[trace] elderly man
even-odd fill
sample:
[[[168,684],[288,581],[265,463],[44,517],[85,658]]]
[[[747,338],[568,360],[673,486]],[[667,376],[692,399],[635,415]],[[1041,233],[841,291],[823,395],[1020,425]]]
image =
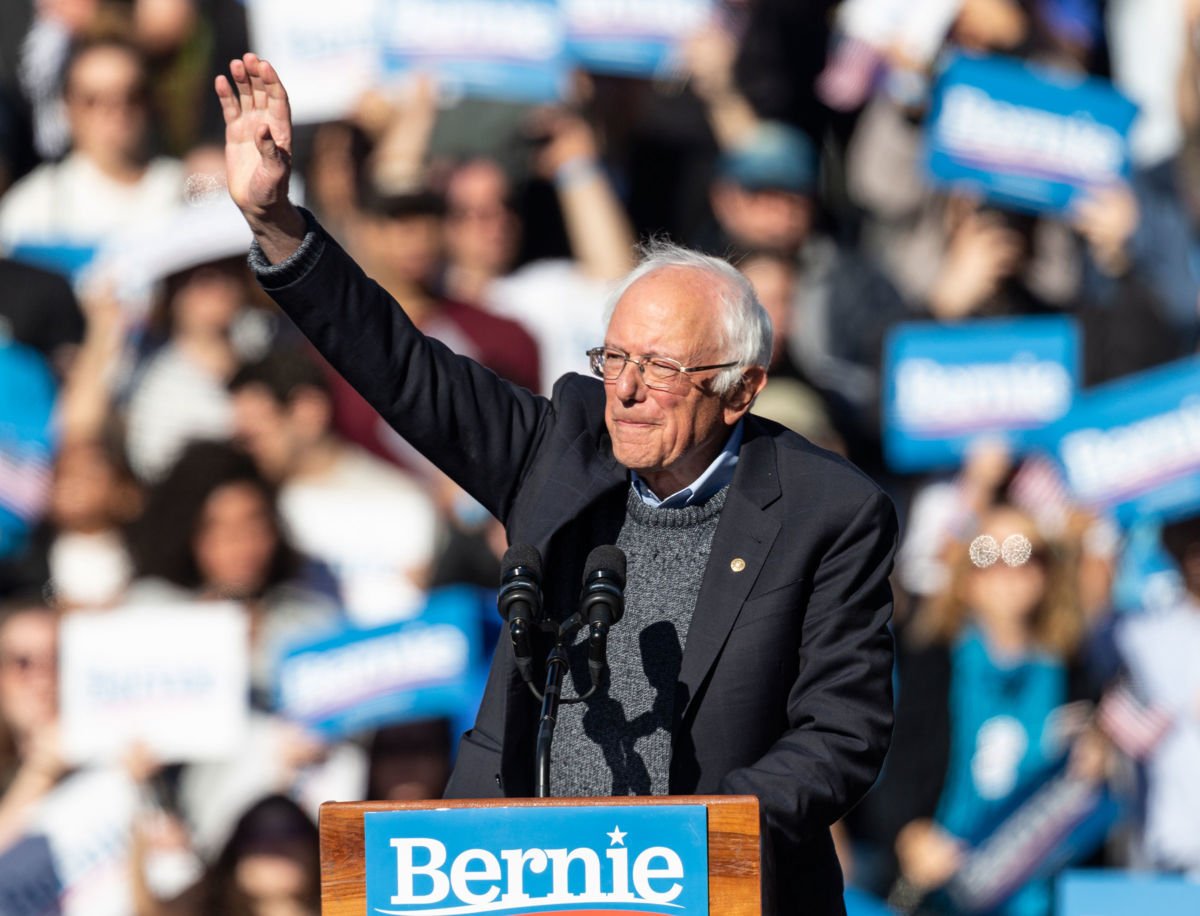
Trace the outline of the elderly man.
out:
[[[891,723],[890,568],[897,529],[887,497],[856,469],[778,426],[748,415],[749,405],[765,383],[771,328],[748,283],[726,263],[674,247],[654,254],[619,289],[604,342],[589,354],[600,383],[571,373],[557,382],[551,399],[536,397],[426,338],[318,225],[286,200],[291,133],[287,96],[272,67],[249,53],[216,82],[227,122],[228,188],[256,234],[251,259],[262,284],[333,363],[398,430],[505,523],[510,542],[536,545],[546,560],[546,607],[560,616],[574,609],[586,556],[594,545],[617,543],[629,556],[626,617],[613,629],[609,686],[561,722],[551,783],[563,795],[746,793],[760,798],[766,827],[764,888],[769,912],[841,913],[841,878],[828,827],[870,788],[886,751]],[[508,640],[500,641],[475,727],[464,736],[448,793],[462,798],[532,794],[537,705],[516,670]]]

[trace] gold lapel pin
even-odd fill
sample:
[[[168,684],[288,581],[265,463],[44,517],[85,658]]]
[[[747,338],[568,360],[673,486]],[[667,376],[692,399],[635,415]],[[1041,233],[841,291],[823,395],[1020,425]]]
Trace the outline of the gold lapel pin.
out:
[[[745,560],[739,557],[735,557],[730,563],[730,567],[733,572],[737,573],[742,571],[746,568],[746,564]]]

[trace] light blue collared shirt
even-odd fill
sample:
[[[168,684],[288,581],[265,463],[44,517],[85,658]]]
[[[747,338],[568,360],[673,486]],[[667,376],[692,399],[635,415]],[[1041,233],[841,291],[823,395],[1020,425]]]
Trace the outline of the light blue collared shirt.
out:
[[[672,509],[701,504],[730,483],[733,477],[743,436],[744,418],[736,424],[725,446],[703,473],[688,486],[661,500],[655,495],[634,470],[630,472],[632,486],[644,504],[652,508]]]

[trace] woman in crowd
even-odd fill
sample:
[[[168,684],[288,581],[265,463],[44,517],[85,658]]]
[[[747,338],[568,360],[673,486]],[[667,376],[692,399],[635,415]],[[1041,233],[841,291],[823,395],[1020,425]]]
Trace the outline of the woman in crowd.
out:
[[[1073,765],[1082,765],[1089,742],[1081,740],[1078,719],[1065,714],[1069,703],[1086,692],[1074,664],[1085,626],[1078,602],[1076,561],[1045,542],[1028,514],[1000,502],[983,511],[973,549],[956,543],[949,583],[920,610],[901,640],[899,698],[894,744],[878,791],[889,814],[899,871],[910,896],[926,896],[925,908],[940,911],[937,891],[959,871],[971,846],[1010,806],[1040,784],[1069,753]],[[999,909],[1004,914],[1045,914],[1051,907],[1050,884],[1034,882],[1018,892]]]
[[[130,587],[129,600],[134,603],[177,603],[183,601],[238,601],[249,617],[252,712],[240,759],[190,764],[179,777],[178,803],[198,852],[206,858],[222,846],[236,820],[261,796],[276,792],[296,793],[314,813],[319,802],[331,797],[360,798],[366,780],[366,754],[354,744],[326,745],[306,733],[300,726],[273,714],[274,670],[282,650],[293,641],[319,635],[338,622],[333,604],[301,583],[302,559],[290,548],[281,527],[272,486],[260,474],[251,457],[225,442],[195,442],[187,447],[167,476],[149,492],[145,511],[133,534],[132,550],[139,579]]]
[[[281,795],[263,797],[241,816],[222,850],[197,884],[172,902],[162,902],[145,893],[139,894],[137,916],[208,916],[213,913],[228,916],[316,916],[320,911],[318,831],[314,823],[293,801]]]
[[[37,804],[55,785],[66,770],[58,751],[57,723],[58,707],[58,614],[38,601],[15,601],[0,610],[0,852],[22,835]]]
[[[153,319],[151,333],[165,335],[165,342],[149,357],[136,381],[129,400],[127,417],[129,458],[136,472],[147,481],[157,480],[166,473],[188,440],[196,438],[218,438],[232,435],[232,411],[226,385],[247,353],[240,352],[234,337],[234,326],[250,298],[249,278],[243,257],[236,256],[188,266],[166,278],[164,295]]]
[[[138,580],[131,586],[129,598],[134,601],[227,600],[242,602],[250,615],[253,683],[256,689],[267,690],[275,655],[290,638],[311,634],[335,622],[334,607],[323,597],[301,584],[302,562],[283,535],[272,486],[262,478],[251,458],[227,443],[199,441],[187,447],[165,479],[149,491],[145,512],[133,532],[132,548]]]

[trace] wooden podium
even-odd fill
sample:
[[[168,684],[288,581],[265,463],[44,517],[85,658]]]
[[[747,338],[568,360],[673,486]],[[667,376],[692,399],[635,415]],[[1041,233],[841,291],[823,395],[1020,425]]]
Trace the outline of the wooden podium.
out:
[[[761,916],[760,827],[758,799],[752,796],[672,796],[571,799],[520,799],[446,800],[411,802],[384,802],[324,803],[319,816],[322,916],[363,916],[367,913],[364,850],[364,816],[367,812],[518,807],[638,806],[703,805],[707,810],[709,912],[715,916]]]

